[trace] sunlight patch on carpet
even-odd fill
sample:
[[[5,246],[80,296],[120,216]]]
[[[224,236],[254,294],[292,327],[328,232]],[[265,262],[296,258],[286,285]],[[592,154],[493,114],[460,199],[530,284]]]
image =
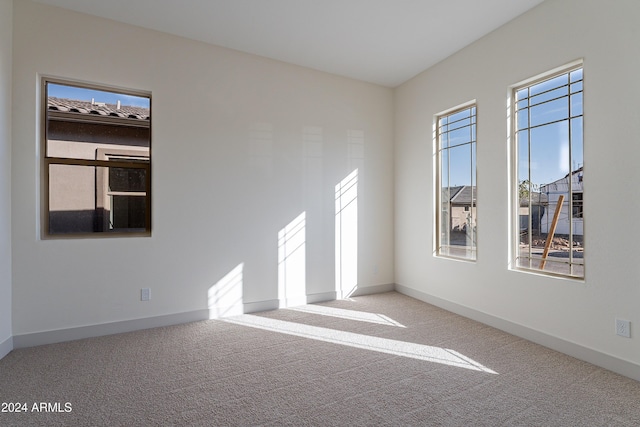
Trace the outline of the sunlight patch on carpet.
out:
[[[292,335],[337,344],[415,359],[493,374],[498,373],[465,356],[453,350],[383,338],[325,328],[251,315],[241,315],[220,320],[229,323]]]
[[[318,305],[303,305],[305,306],[293,307],[287,309],[297,311],[351,320],[404,328],[407,328],[400,323],[382,314],[336,308]]]

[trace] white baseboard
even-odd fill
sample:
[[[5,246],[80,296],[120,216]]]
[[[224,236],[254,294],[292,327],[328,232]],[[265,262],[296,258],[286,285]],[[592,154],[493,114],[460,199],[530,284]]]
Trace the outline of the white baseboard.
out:
[[[299,295],[297,296],[288,296],[287,298],[283,298],[279,299],[279,303],[278,307],[281,308],[292,307],[304,305],[308,303],[308,299],[306,295]]]
[[[166,315],[146,318],[122,321],[79,327],[33,333],[18,335],[14,335],[14,348],[22,348],[68,341],[86,338],[102,336],[139,330],[204,320],[209,319],[209,310],[196,310],[196,311]]]
[[[640,381],[640,365],[636,363],[613,356],[530,328],[453,302],[439,298],[403,285],[396,285],[394,289],[398,292],[444,309],[490,326],[576,358],[612,371],[624,376]]]
[[[386,284],[357,288],[350,296],[357,296],[388,292],[393,290],[504,331],[528,340],[612,371],[633,379],[640,381],[640,365],[533,329],[497,317],[450,301],[439,298],[403,285]],[[127,332],[138,330],[211,319],[210,310],[196,310],[196,311],[146,318],[34,333],[13,336],[0,343],[0,360],[14,349]],[[258,302],[246,303],[241,306],[228,308],[225,312],[226,315],[249,313],[278,309],[281,305],[280,300],[268,300]],[[314,303],[333,300],[337,297],[335,292],[306,295],[306,303]]]
[[[147,318],[122,321],[78,327],[17,335],[0,344],[0,358],[3,357],[3,351],[7,348],[6,354],[15,348],[22,348],[108,335],[158,327],[169,326],[183,323],[220,318],[247,313],[252,313],[277,309],[285,306],[283,302],[275,299],[214,308]],[[336,298],[336,292],[327,292],[304,296],[295,300],[287,301],[288,306],[308,304],[332,300]]]
[[[311,304],[334,300],[336,299],[336,291],[305,295],[284,299],[277,299],[254,302],[246,303],[241,303],[232,307],[211,308],[210,313],[210,318],[213,319],[248,313],[253,313],[274,310],[281,308],[298,306],[307,304]]]
[[[379,285],[375,285],[363,287],[357,287],[349,296],[359,296],[368,295],[387,292],[394,291],[395,289],[395,284],[381,284]]]
[[[14,345],[13,338],[11,335],[10,337],[0,343],[0,359],[2,359],[14,349]]]
[[[335,300],[337,297],[337,295],[335,291],[331,291],[333,292],[329,292],[313,294],[307,295],[306,304],[312,304],[329,301]]]
[[[274,310],[278,309],[279,305],[279,300],[273,299],[274,300],[269,300],[247,303],[243,303],[243,313],[252,313],[266,311]]]

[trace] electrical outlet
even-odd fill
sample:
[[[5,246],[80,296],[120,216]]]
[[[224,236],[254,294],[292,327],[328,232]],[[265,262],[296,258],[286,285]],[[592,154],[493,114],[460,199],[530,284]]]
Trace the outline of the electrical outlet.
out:
[[[630,333],[630,321],[616,318],[616,334],[623,337],[630,338],[631,334]]]
[[[151,299],[150,296],[150,288],[142,288],[141,291],[141,301],[148,301]]]

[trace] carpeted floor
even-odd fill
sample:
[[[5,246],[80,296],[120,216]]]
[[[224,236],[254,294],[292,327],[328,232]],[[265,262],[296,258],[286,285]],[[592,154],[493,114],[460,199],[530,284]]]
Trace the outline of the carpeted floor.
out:
[[[0,409],[10,410],[9,402],[18,403],[27,412],[0,412],[0,425],[85,426],[145,426],[162,425],[229,426],[640,426],[640,383],[405,296],[392,292],[294,308],[16,350],[0,361]]]

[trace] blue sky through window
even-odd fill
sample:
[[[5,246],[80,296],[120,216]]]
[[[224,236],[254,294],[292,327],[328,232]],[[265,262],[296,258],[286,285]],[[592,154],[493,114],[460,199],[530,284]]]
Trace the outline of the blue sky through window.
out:
[[[582,70],[581,69],[549,79],[537,84],[517,91],[516,98],[517,105],[518,157],[519,181],[530,180],[536,186],[552,183],[564,177],[572,171],[575,171],[584,165],[582,121]]]
[[[102,102],[110,104],[116,104],[119,99],[122,106],[134,106],[138,107],[149,108],[150,102],[149,98],[125,94],[114,92],[70,86],[50,83],[48,85],[48,95],[54,97],[70,99],[82,101],[91,101],[92,99],[96,102]]]
[[[443,188],[461,186],[471,186],[476,185],[475,168],[476,112],[475,105],[452,114],[440,117],[438,122],[439,130],[441,165],[441,184]]]

